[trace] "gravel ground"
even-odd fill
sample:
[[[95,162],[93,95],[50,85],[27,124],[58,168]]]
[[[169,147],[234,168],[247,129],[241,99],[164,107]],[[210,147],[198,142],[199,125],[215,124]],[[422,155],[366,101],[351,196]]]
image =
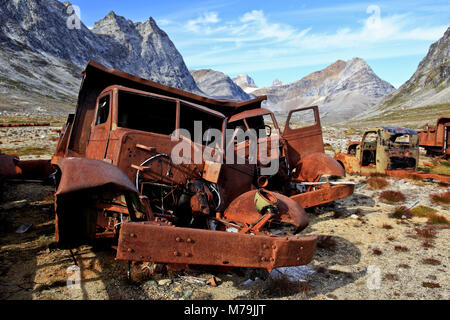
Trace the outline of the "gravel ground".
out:
[[[313,234],[321,236],[313,261],[301,269],[302,275],[295,281],[273,280],[263,272],[256,273],[252,270],[236,270],[228,272],[209,270],[172,271],[161,275],[149,275],[146,265],[139,264],[132,268],[132,281],[127,279],[127,263],[114,260],[114,250],[107,247],[82,246],[73,251],[79,269],[74,268],[74,261],[69,251],[57,249],[54,242],[53,188],[36,184],[6,184],[5,197],[0,215],[0,299],[49,300],[62,299],[125,300],[205,300],[274,299],[300,300],[387,299],[449,299],[449,277],[450,253],[448,246],[450,235],[449,225],[430,225],[426,218],[396,219],[390,216],[397,205],[410,205],[416,201],[421,205],[432,207],[441,215],[450,220],[450,208],[431,202],[430,194],[447,191],[449,187],[443,187],[436,184],[387,178],[389,184],[384,190],[401,191],[406,197],[404,202],[393,205],[380,201],[379,196],[382,190],[370,190],[364,177],[350,176],[343,180],[356,182],[355,195],[309,211],[311,223],[301,235]],[[359,139],[357,133],[345,135],[344,129],[326,128],[324,132],[324,141],[337,149],[345,148],[347,141]],[[25,222],[30,222],[34,225],[26,234],[18,234],[14,231]],[[422,238],[416,231],[430,227],[435,233],[431,239]],[[81,280],[80,285],[67,286],[67,281],[74,275],[78,269]],[[214,277],[219,286],[213,287],[205,282]],[[342,134],[346,139],[332,139]],[[2,141],[9,136],[2,133]],[[37,131],[36,137],[43,132]]]

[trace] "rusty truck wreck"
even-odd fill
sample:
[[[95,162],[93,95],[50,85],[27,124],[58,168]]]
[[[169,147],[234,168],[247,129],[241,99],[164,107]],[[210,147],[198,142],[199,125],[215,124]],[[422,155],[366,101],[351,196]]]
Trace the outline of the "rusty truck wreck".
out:
[[[450,177],[445,175],[431,174],[417,171],[419,163],[419,137],[417,131],[408,128],[398,127],[377,127],[368,129],[363,134],[361,142],[354,141],[349,143],[346,153],[338,153],[334,158],[340,163],[347,173],[362,175],[384,175],[402,178],[431,179],[446,182],[450,182]]]
[[[425,148],[428,155],[432,155],[443,156],[446,158],[450,158],[450,117],[448,116],[446,117],[442,117],[438,119],[435,127],[429,127],[427,124],[427,128],[418,132],[419,138],[419,146]]]
[[[346,175],[335,159],[325,156],[317,108],[313,107],[316,118],[312,126],[295,130],[288,126],[283,135],[279,134],[281,150],[273,155],[282,163],[277,173],[270,176],[261,176],[261,166],[245,159],[244,163],[204,161],[197,163],[175,163],[171,156],[175,146],[184,145],[184,150],[209,152],[213,155],[225,154],[226,145],[231,143],[236,150],[246,144],[227,140],[226,129],[236,129],[240,120],[246,127],[265,128],[263,114],[274,115],[260,107],[266,96],[243,102],[210,99],[110,69],[91,61],[84,72],[76,113],[70,116],[62,130],[52,163],[56,168],[56,238],[59,244],[70,247],[101,238],[117,239],[117,260],[163,263],[178,266],[201,265],[259,268],[270,270],[278,267],[302,265],[311,262],[317,241],[317,236],[298,237],[291,234],[277,236],[269,231],[282,224],[292,225],[291,232],[298,233],[310,223],[305,209],[351,195],[354,189],[352,184],[335,185],[322,178],[326,175]],[[204,125],[202,137],[208,129],[217,129],[222,135],[213,147],[204,141],[198,143],[178,133],[181,128],[194,135],[194,121],[201,121]],[[268,135],[259,139],[271,140],[274,136]]]

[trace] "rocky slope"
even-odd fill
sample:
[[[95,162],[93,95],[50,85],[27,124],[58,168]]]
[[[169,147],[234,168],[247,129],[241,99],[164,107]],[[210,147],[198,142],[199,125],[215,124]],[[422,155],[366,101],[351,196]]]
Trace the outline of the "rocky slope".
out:
[[[388,96],[376,106],[352,120],[353,121],[393,121],[418,126],[422,125],[427,121],[433,124],[439,115],[450,114],[450,26],[441,39],[431,45],[427,55],[420,63],[416,71],[410,79],[397,90]]]
[[[231,79],[223,73],[209,69],[203,69],[201,70],[192,70],[190,71],[198,86],[206,95],[219,99],[244,100],[248,100],[252,98],[249,95]]]
[[[95,60],[109,67],[115,68],[174,87],[197,93],[201,93],[189,72],[181,56],[165,32],[160,29],[151,17],[144,23],[134,23],[111,12],[90,30],[81,22],[78,29],[73,27],[74,12],[69,3],[64,3],[54,0],[43,1],[37,0],[21,0],[7,1],[3,0],[0,9],[0,42],[2,50],[0,52],[0,110],[66,112],[73,109],[81,79],[81,73],[88,60]]]
[[[269,108],[278,111],[287,111],[298,107],[312,105],[319,105],[322,118],[325,123],[338,123],[343,121],[364,111],[381,100],[385,96],[395,90],[393,86],[379,78],[367,64],[365,61],[359,58],[355,58],[347,62],[340,60],[322,70],[313,73],[296,82],[283,84],[277,81],[275,86],[260,88],[251,92],[256,95],[268,95],[268,100],[266,104]]]

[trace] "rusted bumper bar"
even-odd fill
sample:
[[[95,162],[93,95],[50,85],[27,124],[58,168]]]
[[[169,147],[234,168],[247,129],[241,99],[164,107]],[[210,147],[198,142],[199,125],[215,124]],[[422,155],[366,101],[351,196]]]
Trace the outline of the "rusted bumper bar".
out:
[[[317,236],[299,237],[277,237],[234,233],[185,228],[181,228],[158,225],[153,222],[139,223],[129,222],[123,224],[120,233],[116,260],[166,263],[173,264],[204,265],[257,268],[272,270],[279,267],[307,265],[313,258],[317,240]]]
[[[290,198],[302,206],[304,209],[321,205],[332,202],[336,200],[345,198],[350,196],[354,193],[355,185],[351,184],[347,184],[343,185],[336,185],[328,187],[324,187],[318,190],[304,193],[292,196]]]

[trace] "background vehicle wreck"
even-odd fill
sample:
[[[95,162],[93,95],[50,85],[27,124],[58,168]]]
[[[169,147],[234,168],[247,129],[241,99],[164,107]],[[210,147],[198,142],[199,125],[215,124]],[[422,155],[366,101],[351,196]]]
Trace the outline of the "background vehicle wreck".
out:
[[[438,119],[435,127],[429,127],[427,124],[427,129],[418,132],[419,138],[419,145],[425,149],[429,155],[436,155],[443,156],[449,159],[450,155],[450,117],[442,117]]]
[[[334,157],[345,169],[347,173],[363,175],[373,175],[380,174],[402,178],[413,177],[420,179],[431,179],[446,182],[450,181],[450,176],[434,174],[430,174],[418,171],[419,159],[419,137],[417,132],[411,129],[399,127],[378,127],[365,130],[361,142],[350,142],[348,146],[347,153],[339,153]]]

